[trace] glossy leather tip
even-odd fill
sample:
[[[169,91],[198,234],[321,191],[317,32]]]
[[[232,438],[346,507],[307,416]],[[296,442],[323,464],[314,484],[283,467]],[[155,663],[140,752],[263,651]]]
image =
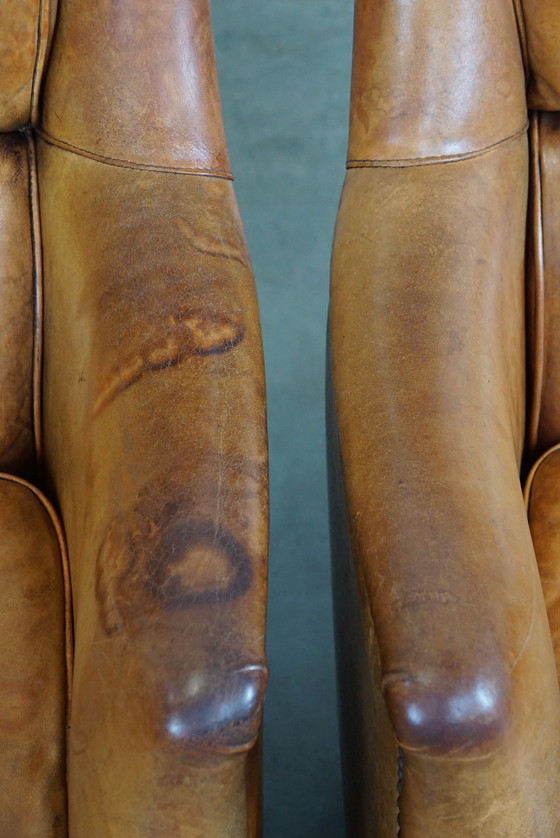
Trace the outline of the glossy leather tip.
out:
[[[501,678],[491,675],[483,675],[446,684],[440,679],[415,679],[395,675],[384,678],[385,697],[399,743],[405,750],[429,752],[434,755],[459,755],[471,756],[477,752],[485,753],[493,750],[498,746],[508,721],[508,692]]]
[[[268,674],[264,666],[250,666],[240,670],[223,674],[201,671],[192,674],[182,688],[169,693],[164,721],[164,736],[170,746],[196,750],[205,750],[221,753],[234,753],[249,750],[254,744],[258,735]]]

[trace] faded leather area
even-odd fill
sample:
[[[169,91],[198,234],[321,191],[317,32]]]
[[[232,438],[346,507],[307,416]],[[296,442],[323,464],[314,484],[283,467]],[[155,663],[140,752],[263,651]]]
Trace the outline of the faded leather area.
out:
[[[558,197],[560,193],[560,115],[553,113],[542,112],[532,114],[531,139],[531,193],[527,272],[529,305],[528,334],[529,355],[532,387],[528,441],[531,453],[539,455],[560,439],[560,336],[558,326],[560,318],[560,209]]]
[[[66,611],[61,549],[52,514],[30,486],[5,475],[0,475],[0,668],[0,832],[2,836],[67,838],[65,755],[67,675],[66,668]]]
[[[33,469],[35,457],[33,418],[33,367],[35,306],[34,295],[35,260],[30,193],[30,164],[27,139],[20,134],[0,135],[0,401],[0,470],[27,477]]]
[[[248,819],[256,824],[256,813],[247,811],[248,794],[255,806],[258,788],[246,789],[246,772],[257,744],[267,675],[264,652],[267,534],[267,470],[264,385],[258,315],[252,275],[231,183],[222,179],[110,167],[39,141],[38,152],[43,221],[45,288],[45,363],[44,368],[45,462],[64,517],[71,559],[76,622],[76,657],[69,765],[71,830],[97,838],[105,838],[109,824],[119,823],[120,835],[246,836]]]
[[[355,10],[354,49],[348,159],[352,165],[393,162],[404,165],[427,158],[450,158],[482,151],[520,132],[526,124],[525,83],[522,58],[515,15],[511,0],[457,0],[453,4],[435,3],[431,0],[383,0],[379,2],[357,0]]]
[[[50,36],[53,29],[57,0],[0,0],[0,131],[13,131],[37,120],[38,99]]]
[[[523,17],[525,23],[529,71],[528,98],[529,107],[540,110],[560,111],[560,8],[557,0],[523,0]]]
[[[121,166],[149,166],[208,171],[216,176],[231,177],[222,123],[220,100],[215,65],[208,0],[170,0],[157,6],[139,3],[135,0],[120,0],[117,13],[113,0],[72,0],[61,4],[43,98],[43,127],[52,142],[62,144],[85,156],[95,156]]]

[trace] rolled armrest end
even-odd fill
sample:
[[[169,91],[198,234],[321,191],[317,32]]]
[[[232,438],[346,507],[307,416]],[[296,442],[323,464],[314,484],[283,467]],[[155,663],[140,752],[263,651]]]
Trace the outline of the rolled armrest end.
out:
[[[511,706],[509,683],[511,679],[499,672],[495,675],[480,673],[452,681],[448,679],[395,674],[387,676],[382,680],[385,698],[398,743],[405,751],[420,751],[434,756],[455,755],[458,751],[471,755],[487,753],[497,748],[507,729]]]

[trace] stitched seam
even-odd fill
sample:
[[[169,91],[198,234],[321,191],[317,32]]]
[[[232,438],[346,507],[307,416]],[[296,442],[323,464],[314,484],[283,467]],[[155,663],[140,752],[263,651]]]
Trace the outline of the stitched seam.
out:
[[[36,48],[32,79],[29,110],[30,118],[32,118],[35,98],[35,92],[36,82],[40,60],[41,50],[41,36],[43,17],[44,5],[43,0],[40,0],[36,34]]]
[[[524,12],[523,3],[519,0],[513,0],[513,5],[520,42],[520,45],[524,67],[527,77],[530,71],[529,64],[528,47],[527,30]]]
[[[43,30],[43,19],[45,15],[45,0],[40,0],[39,5],[39,13],[37,17],[37,32],[35,40],[35,61],[33,65],[33,74],[31,82],[31,94],[29,104],[29,119],[32,123],[36,112],[37,97],[36,93],[37,85],[37,79],[42,75],[46,49],[46,40],[41,40],[41,34]]]
[[[397,799],[396,803],[397,817],[397,830],[396,834],[398,838],[402,835],[401,810],[401,801],[404,779],[404,751],[400,746],[398,749],[397,772]]]
[[[36,182],[36,162],[32,135],[30,131],[26,131],[28,167],[28,201],[30,220],[30,233],[32,252],[33,313],[33,350],[32,387],[33,409],[33,431],[36,465],[40,466],[42,455],[41,411],[42,336],[42,264],[40,236],[37,227],[39,223]]]
[[[233,174],[225,170],[210,168],[206,169],[193,167],[167,167],[156,164],[148,164],[116,158],[109,157],[80,147],[54,137],[42,128],[37,128],[36,132],[47,143],[66,151],[106,165],[110,165],[115,167],[172,174],[204,176],[233,180]]]
[[[523,128],[504,138],[483,148],[467,152],[450,155],[430,156],[426,157],[365,159],[352,159],[347,161],[347,168],[400,168],[438,164],[454,162],[473,158],[486,154],[503,145],[511,143],[526,133],[528,126],[527,122]]]
[[[537,113],[534,118],[530,137],[533,199],[532,204],[533,217],[532,230],[534,237],[533,249],[534,269],[534,286],[532,290],[534,305],[532,326],[534,337],[534,359],[532,403],[529,420],[528,439],[529,446],[534,449],[537,443],[540,415],[541,411],[544,380],[544,269],[542,189],[542,169],[540,135],[540,118]]]

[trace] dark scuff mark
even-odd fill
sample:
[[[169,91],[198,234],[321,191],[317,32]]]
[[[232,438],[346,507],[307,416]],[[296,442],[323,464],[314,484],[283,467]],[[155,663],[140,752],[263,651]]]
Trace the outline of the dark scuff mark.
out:
[[[155,515],[149,515],[142,502],[129,515],[117,518],[108,526],[97,556],[95,590],[105,634],[111,635],[126,626],[129,632],[137,619],[157,610],[166,612],[230,602],[242,596],[250,589],[253,579],[252,559],[243,545],[224,525],[190,514],[178,500],[162,504]]]
[[[207,356],[227,353],[243,340],[244,332],[243,327],[225,314],[209,309],[189,309],[173,315],[169,315],[156,331],[149,328],[141,336],[134,351],[114,365],[97,393],[94,403],[93,414],[97,416],[120,394],[149,373],[176,366],[187,356]]]
[[[179,608],[200,605],[209,605],[227,602],[236,599],[246,593],[252,582],[252,571],[250,559],[244,548],[229,530],[210,521],[194,521],[180,518],[164,529],[158,544],[159,554],[166,557],[165,563],[154,563],[149,566],[146,582],[151,594],[166,608]],[[191,589],[182,582],[182,576],[174,572],[188,557],[192,552],[213,554],[215,560],[227,571],[225,583],[209,588]]]

